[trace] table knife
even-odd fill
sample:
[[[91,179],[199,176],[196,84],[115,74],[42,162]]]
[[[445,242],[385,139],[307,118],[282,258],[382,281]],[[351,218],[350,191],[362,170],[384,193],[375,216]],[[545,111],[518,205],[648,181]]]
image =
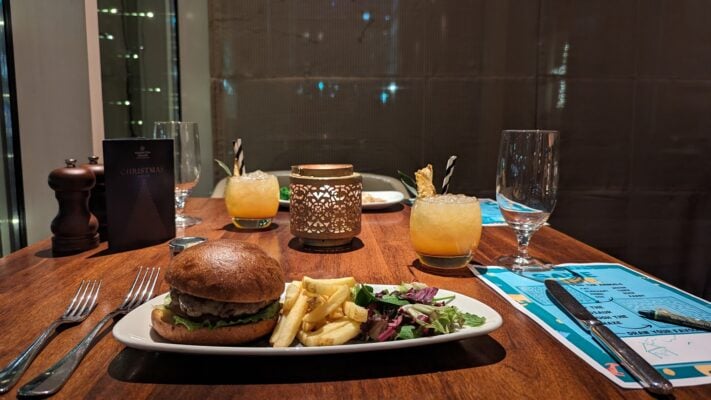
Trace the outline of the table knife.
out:
[[[635,377],[644,388],[653,394],[670,394],[674,386],[652,366],[630,347],[619,337],[596,318],[564,288],[557,280],[547,279],[545,285],[550,295],[560,307],[577,321],[583,329],[590,333],[597,342],[623,366],[631,375]]]

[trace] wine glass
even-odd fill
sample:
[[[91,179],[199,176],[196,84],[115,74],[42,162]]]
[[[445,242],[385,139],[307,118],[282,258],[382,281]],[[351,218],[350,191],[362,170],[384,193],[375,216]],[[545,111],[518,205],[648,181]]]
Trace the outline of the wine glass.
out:
[[[555,207],[557,194],[558,174],[559,132],[542,130],[503,130],[501,138],[498,162],[496,189],[496,199],[506,223],[515,231],[518,244],[518,251],[516,255],[498,257],[496,264],[509,268],[515,271],[540,270],[551,269],[550,265],[528,255],[528,245],[532,236],[547,220]]]
[[[199,180],[201,166],[200,161],[200,151],[198,129],[197,123],[177,121],[155,122],[154,129],[154,137],[174,139],[174,166],[175,188],[175,202],[176,212],[175,223],[176,227],[185,227],[194,225],[201,222],[200,218],[189,216],[183,214],[186,199],[197,184]]]

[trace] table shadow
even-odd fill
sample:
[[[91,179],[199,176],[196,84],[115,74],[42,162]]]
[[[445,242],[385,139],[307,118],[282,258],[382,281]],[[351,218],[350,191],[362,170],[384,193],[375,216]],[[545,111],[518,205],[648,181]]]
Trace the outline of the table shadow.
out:
[[[57,257],[53,255],[52,250],[51,248],[45,248],[47,249],[43,249],[35,253],[34,256],[40,258],[55,258]]]
[[[430,274],[451,277],[464,277],[468,278],[472,277],[473,273],[469,270],[468,265],[479,265],[472,261],[467,265],[462,267],[454,268],[436,268],[428,266],[422,263],[419,259],[416,259],[411,262],[411,267]]]
[[[266,232],[275,230],[279,228],[279,224],[272,222],[268,227],[260,229],[246,229],[238,228],[231,223],[225,225],[221,228],[226,231],[240,233],[251,233]]]
[[[141,248],[125,249],[114,249],[106,248],[91,255],[87,257],[90,258],[94,258],[106,256],[114,254],[117,254],[134,250],[137,250]],[[145,246],[143,247],[147,247],[149,246]]]
[[[34,254],[36,257],[43,258],[61,258],[75,256],[81,253],[94,251],[98,249],[97,247],[94,248],[67,254],[54,254],[51,247],[39,251]],[[129,250],[114,251],[116,250],[103,249],[92,254],[86,257],[88,258],[92,258],[115,253]]]
[[[499,343],[488,335],[463,340],[420,347],[382,351],[304,356],[221,356],[155,352],[126,348],[109,363],[108,372],[111,377],[120,381],[138,383],[207,385],[310,383],[406,376],[479,367],[498,363],[506,357],[506,351]]]
[[[364,243],[357,237],[353,238],[351,243],[343,246],[327,247],[307,246],[302,243],[298,238],[294,237],[288,243],[288,247],[294,250],[305,253],[322,254],[346,253],[358,250],[364,248]]]

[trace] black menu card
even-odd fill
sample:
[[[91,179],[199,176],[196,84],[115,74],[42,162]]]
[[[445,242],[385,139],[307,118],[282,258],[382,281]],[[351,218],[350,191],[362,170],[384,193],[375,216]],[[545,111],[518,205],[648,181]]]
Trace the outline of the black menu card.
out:
[[[133,139],[108,139],[103,142],[106,195],[107,227],[109,250],[126,250],[144,247],[160,243],[175,237],[175,211],[173,154],[173,139],[148,139],[137,138]]]

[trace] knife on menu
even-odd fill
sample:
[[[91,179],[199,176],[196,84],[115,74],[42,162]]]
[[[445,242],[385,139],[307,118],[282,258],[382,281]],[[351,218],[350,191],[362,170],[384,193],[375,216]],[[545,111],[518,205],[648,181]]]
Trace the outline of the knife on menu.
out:
[[[581,327],[592,335],[594,339],[628,371],[634,376],[645,389],[652,393],[666,395],[672,393],[673,385],[645,360],[612,331],[596,318],[564,288],[557,280],[547,279],[545,285],[549,294],[562,309],[575,319]]]

